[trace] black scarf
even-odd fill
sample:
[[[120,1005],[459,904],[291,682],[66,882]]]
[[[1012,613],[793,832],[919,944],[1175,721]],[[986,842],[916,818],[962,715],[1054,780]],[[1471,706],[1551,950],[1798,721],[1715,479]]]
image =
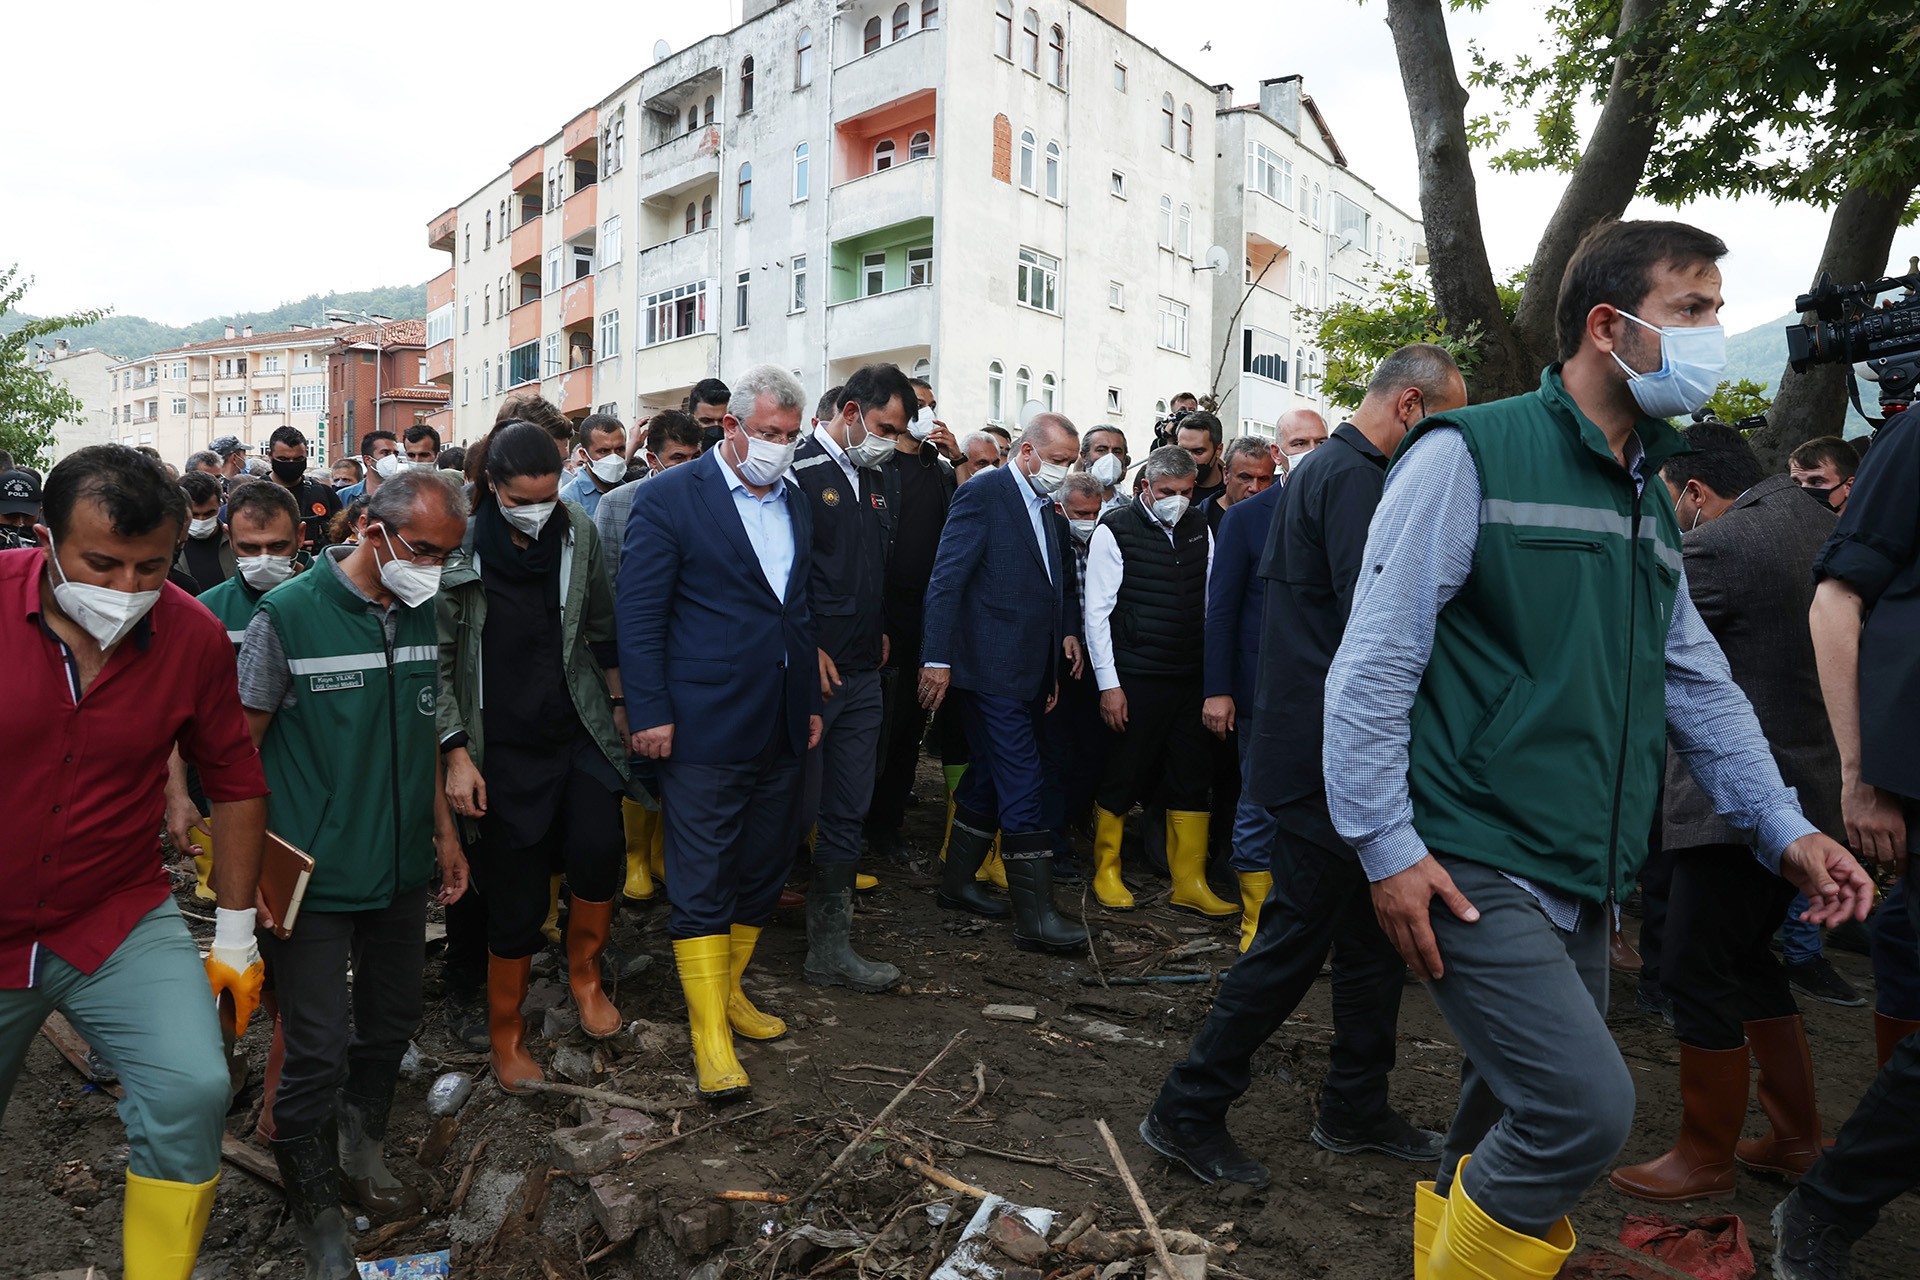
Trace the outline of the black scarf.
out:
[[[474,553],[479,558],[483,577],[496,575],[511,582],[544,581],[546,601],[552,606],[559,602],[559,567],[569,526],[569,516],[563,504],[557,505],[538,536],[522,548],[513,540],[514,526],[506,519],[492,494],[479,499],[474,516]]]

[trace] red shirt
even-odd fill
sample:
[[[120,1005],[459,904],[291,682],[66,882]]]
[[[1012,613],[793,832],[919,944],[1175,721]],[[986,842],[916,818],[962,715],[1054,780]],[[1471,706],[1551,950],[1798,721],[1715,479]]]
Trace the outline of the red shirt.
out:
[[[141,628],[119,645],[77,704],[65,647],[43,624],[40,593],[45,554],[37,549],[0,551],[0,739],[9,754],[0,769],[0,964],[0,990],[34,986],[43,948],[85,973],[93,973],[144,915],[167,899],[171,886],[158,848],[169,754],[177,743],[184,759],[198,767],[208,799],[220,804],[263,796],[269,790],[239,702],[234,651],[221,624],[189,595],[169,583]]]

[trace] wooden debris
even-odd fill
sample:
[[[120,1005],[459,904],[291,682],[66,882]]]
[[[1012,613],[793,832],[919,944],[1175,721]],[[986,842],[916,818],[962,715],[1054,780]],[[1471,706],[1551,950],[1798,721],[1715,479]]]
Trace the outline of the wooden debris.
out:
[[[706,1104],[696,1100],[665,1102],[642,1098],[597,1087],[543,1080],[521,1082],[523,1091],[595,1100],[611,1106],[622,1107],[660,1117],[673,1117],[682,1111],[699,1109]]]
[[[441,1117],[436,1119],[428,1133],[423,1137],[416,1155],[417,1162],[425,1167],[435,1167],[440,1164],[458,1131],[459,1123],[456,1117]]]
[[[761,1115],[773,1110],[773,1106],[769,1105],[749,1111],[727,1116],[676,1134],[638,1150],[624,1154],[621,1158],[622,1162],[633,1160],[639,1156],[653,1153],[687,1138],[717,1127]]]
[[[483,1136],[474,1145],[468,1155],[448,1207],[449,1214],[459,1212],[470,1190],[477,1163],[487,1148],[489,1139]]]
[[[1093,1225],[1097,1218],[1097,1207],[1089,1205],[1081,1214],[1054,1236],[1050,1243],[1051,1248],[1057,1251],[1063,1250]]]
[[[963,1181],[910,1155],[896,1152],[893,1156],[894,1161],[902,1167],[941,1187],[984,1201],[992,1193]]]
[[[388,1224],[361,1239],[357,1244],[358,1255],[362,1260],[371,1261],[380,1259],[390,1243],[416,1229],[427,1221],[428,1215],[424,1213]]]
[[[951,1114],[955,1116],[976,1108],[985,1095],[986,1088],[984,1063],[976,1060],[973,1073],[975,1089],[971,1097]]]
[[[908,1081],[871,1122],[845,1146],[825,1172],[797,1198],[803,1206],[814,1198],[848,1161],[852,1154],[904,1101],[966,1036],[967,1032],[963,1029],[956,1032],[943,1048],[912,1079]]]
[[[1133,1202],[1152,1241],[1155,1254],[1167,1276],[1171,1280],[1178,1275],[1156,1220],[1129,1168],[1111,1130],[1104,1119],[1096,1119],[1096,1127],[1108,1149],[1117,1171]]]
[[[989,1020],[1011,1022],[1032,1023],[1037,1021],[1038,1015],[1036,1008],[1028,1006],[1001,1004],[989,1004],[982,1011],[982,1016]]]
[[[792,1197],[784,1193],[760,1190],[722,1190],[711,1193],[713,1199],[741,1202],[776,1204],[785,1204],[790,1202]]]

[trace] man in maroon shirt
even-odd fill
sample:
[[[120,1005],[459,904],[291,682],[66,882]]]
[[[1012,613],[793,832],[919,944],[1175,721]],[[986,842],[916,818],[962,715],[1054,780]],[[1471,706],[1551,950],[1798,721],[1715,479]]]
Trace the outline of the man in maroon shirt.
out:
[[[0,808],[9,829],[0,851],[0,1108],[4,1108],[33,1036],[50,1012],[61,1011],[120,1078],[129,1148],[121,1274],[128,1280],[187,1280],[211,1206],[229,1087],[213,997],[231,994],[240,1029],[257,1002],[263,973],[253,941],[254,902],[266,815],[266,782],[239,703],[232,645],[214,617],[166,579],[187,515],[182,492],[154,462],[120,445],[79,450],[56,467],[45,485],[41,548],[0,552],[0,671],[6,672],[6,696],[0,699],[0,739],[23,746],[0,776]],[[158,845],[168,759],[175,746],[200,772],[213,812],[218,931],[205,966],[172,900]]]

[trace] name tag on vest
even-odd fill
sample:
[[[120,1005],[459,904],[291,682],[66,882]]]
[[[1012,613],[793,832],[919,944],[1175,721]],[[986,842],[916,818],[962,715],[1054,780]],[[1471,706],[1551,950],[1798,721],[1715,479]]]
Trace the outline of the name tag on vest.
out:
[[[363,688],[365,684],[364,672],[356,670],[352,671],[320,673],[309,676],[309,691],[315,693],[323,693]]]

